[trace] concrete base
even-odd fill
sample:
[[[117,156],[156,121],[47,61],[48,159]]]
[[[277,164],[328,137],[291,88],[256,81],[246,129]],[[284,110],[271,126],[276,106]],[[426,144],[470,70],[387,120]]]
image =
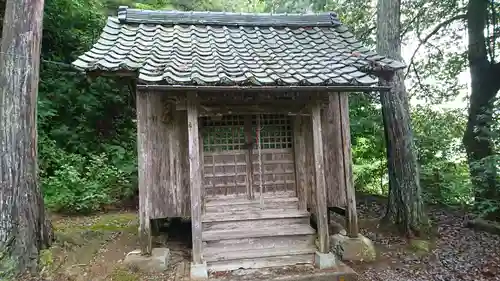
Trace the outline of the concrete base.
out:
[[[208,279],[208,270],[206,262],[201,263],[203,264],[197,264],[191,263],[190,272],[191,281],[192,280],[204,280]]]
[[[337,264],[335,255],[332,253],[324,253],[316,252],[315,254],[314,261],[314,266],[320,269],[330,269],[336,267]]]
[[[353,238],[340,234],[335,234],[330,237],[330,243],[332,251],[338,255],[342,260],[349,261],[372,261],[376,259],[376,251],[374,246],[371,240],[367,238],[360,234],[357,238]]]
[[[143,271],[152,273],[157,272],[161,272],[167,269],[169,264],[170,256],[170,250],[167,248],[153,248],[150,256],[142,255],[140,250],[136,250],[129,253],[126,256],[123,263],[129,267]]]

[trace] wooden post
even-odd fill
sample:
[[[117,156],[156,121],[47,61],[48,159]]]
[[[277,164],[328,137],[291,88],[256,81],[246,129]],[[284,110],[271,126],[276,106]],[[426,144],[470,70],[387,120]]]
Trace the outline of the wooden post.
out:
[[[199,134],[198,138],[199,142],[199,153],[200,163],[201,183],[200,188],[201,206],[202,214],[205,214],[206,210],[205,201],[206,195],[206,191],[203,185],[204,180],[204,142],[203,135],[201,127],[200,126],[198,130]]]
[[[254,199],[253,188],[253,143],[254,141],[252,135],[252,115],[246,115],[244,121],[244,126],[245,136],[248,147],[245,153],[246,161],[247,193],[247,199]]]
[[[148,132],[149,119],[154,118],[152,115],[150,95],[154,93],[136,91],[136,103],[137,125],[138,164],[138,176],[139,198],[139,217],[140,221],[139,230],[139,239],[141,254],[146,255],[150,255],[152,250],[151,223],[151,200],[150,196],[152,187],[151,182],[151,178],[153,163],[151,141]]]
[[[192,255],[194,264],[201,264],[202,260],[201,256],[202,250],[202,227],[201,223],[202,203],[201,193],[202,183],[202,174],[200,156],[199,139],[198,110],[195,93],[188,93],[187,105],[188,125],[188,141],[189,167],[191,199],[192,241]]]
[[[350,133],[349,109],[348,94],[346,93],[339,93],[339,106],[341,118],[341,126],[342,146],[344,166],[345,189],[346,199],[346,229],[348,236],[354,238],[358,237],[359,232],[358,225],[353,179],[352,162],[352,157]]]
[[[296,183],[297,195],[299,199],[299,210],[307,210],[307,186],[306,155],[305,133],[303,127],[302,116],[295,116],[293,122],[294,153],[295,167],[295,173]]]
[[[326,200],[326,187],[324,165],[324,156],[322,135],[321,114],[321,104],[318,100],[313,106],[312,111],[313,144],[315,169],[316,185],[316,209],[319,243],[319,250],[321,253],[325,253],[329,252],[329,239],[328,226]]]

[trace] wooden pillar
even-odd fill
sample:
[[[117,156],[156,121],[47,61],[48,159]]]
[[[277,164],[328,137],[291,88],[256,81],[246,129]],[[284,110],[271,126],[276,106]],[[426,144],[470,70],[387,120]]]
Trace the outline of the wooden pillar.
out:
[[[299,200],[299,210],[307,210],[307,189],[308,185],[306,181],[307,180],[306,161],[306,148],[305,133],[303,129],[303,117],[299,115],[294,117],[293,124],[294,151],[295,169],[295,178],[297,193]]]
[[[153,164],[152,143],[148,134],[148,130],[149,120],[153,118],[152,101],[150,97],[155,94],[153,93],[136,91],[137,134],[138,156],[138,176],[139,198],[139,217],[140,221],[139,230],[139,239],[141,254],[150,256],[152,248],[151,225],[151,197],[151,176]]]
[[[350,133],[349,108],[348,94],[346,93],[339,93],[339,107],[341,119],[341,128],[342,146],[343,160],[345,185],[346,203],[346,229],[348,236],[354,238],[358,237],[359,232],[354,187],[353,180],[352,161],[352,157]]]
[[[325,253],[329,252],[329,242],[327,206],[326,205],[326,188],[324,164],[324,157],[322,133],[321,114],[321,104],[318,100],[312,107],[312,118],[313,140],[313,145],[315,169],[316,189],[316,212],[318,229],[319,245],[319,250],[321,253]]]
[[[190,177],[189,182],[190,186],[192,235],[192,255],[194,264],[201,264],[202,260],[201,256],[202,250],[202,227],[201,223],[202,205],[201,191],[202,187],[202,175],[199,140],[198,109],[196,101],[196,93],[188,93],[187,103],[188,135],[189,173]]]
[[[246,170],[246,175],[247,179],[246,183],[247,193],[247,198],[250,200],[254,199],[253,188],[253,142],[255,142],[252,135],[252,115],[246,115],[244,121],[244,127],[246,143],[249,144],[245,152]]]

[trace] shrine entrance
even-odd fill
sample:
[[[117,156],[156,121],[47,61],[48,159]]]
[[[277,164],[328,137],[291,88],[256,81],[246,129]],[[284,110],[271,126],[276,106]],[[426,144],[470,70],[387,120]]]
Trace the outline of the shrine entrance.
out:
[[[212,117],[203,117],[200,121],[200,136],[203,142],[204,192],[205,199],[238,199],[261,200],[266,198],[287,197],[296,197],[296,191],[291,117],[286,115],[270,114],[256,114],[254,115],[228,115]]]

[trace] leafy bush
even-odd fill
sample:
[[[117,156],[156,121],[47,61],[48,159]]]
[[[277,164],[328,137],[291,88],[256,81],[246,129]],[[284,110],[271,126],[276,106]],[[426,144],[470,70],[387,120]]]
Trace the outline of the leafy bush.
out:
[[[114,166],[109,164],[109,160],[106,154],[93,155],[85,156],[74,153],[69,153],[57,147],[54,141],[45,139],[40,146],[41,165],[42,169],[40,173],[42,186],[47,207],[55,211],[62,212],[88,212],[98,210],[104,205],[113,204],[124,198],[130,196],[133,191],[128,175]]]

